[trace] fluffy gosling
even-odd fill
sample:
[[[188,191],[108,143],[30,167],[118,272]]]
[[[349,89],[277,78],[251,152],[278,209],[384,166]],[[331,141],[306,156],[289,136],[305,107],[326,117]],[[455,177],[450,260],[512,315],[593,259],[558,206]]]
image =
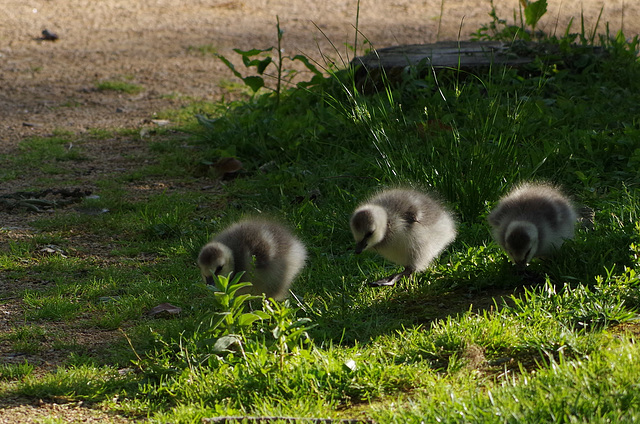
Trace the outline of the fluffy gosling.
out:
[[[428,194],[411,189],[388,189],[380,192],[356,208],[350,219],[350,225],[356,244],[355,251],[357,255],[366,250],[373,250],[389,260],[405,267],[403,271],[371,283],[372,286],[393,286],[401,277],[425,270],[436,257],[456,238],[456,225],[452,215],[444,206]]]
[[[305,246],[288,229],[277,223],[264,219],[248,219],[236,223],[221,232],[202,248],[198,258],[198,263],[203,277],[208,284],[213,284],[213,275],[227,275],[245,271],[242,280],[252,282],[253,286],[243,291],[258,295],[264,293],[266,297],[281,300],[287,297],[292,282],[304,266],[307,254]]]
[[[535,257],[545,256],[552,253],[562,245],[564,240],[573,238],[577,214],[572,202],[557,188],[551,185],[543,183],[525,183],[518,186],[500,200],[498,204],[490,213],[487,218],[492,228],[492,234],[497,243],[501,246],[516,265],[525,266]]]

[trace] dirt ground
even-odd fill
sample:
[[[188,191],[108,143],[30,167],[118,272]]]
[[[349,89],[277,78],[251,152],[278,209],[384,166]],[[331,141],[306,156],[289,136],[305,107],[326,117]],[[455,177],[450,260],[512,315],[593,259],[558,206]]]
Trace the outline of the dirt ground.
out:
[[[221,82],[233,80],[231,73],[217,58],[200,50],[213,49],[239,63],[231,49],[267,48],[276,44],[276,16],[284,33],[283,52],[287,55],[303,54],[323,63],[325,54],[340,63],[339,55],[347,62],[353,55],[344,44],[353,45],[357,15],[361,41],[365,36],[374,47],[434,42],[440,40],[468,39],[471,33],[489,21],[490,2],[474,0],[386,0],[361,0],[358,17],[356,1],[244,0],[0,0],[0,154],[11,152],[24,137],[50,134],[57,130],[80,134],[94,128],[138,128],[162,110],[176,108],[197,100],[217,100],[224,94]],[[601,9],[600,30],[607,21],[615,34],[622,26],[628,38],[640,33],[640,3],[632,0],[603,0],[563,1],[550,0],[549,10],[538,26],[545,32],[563,32],[571,17],[575,17],[574,30],[579,31],[581,10],[588,30],[594,27]],[[28,403],[13,400],[9,403],[0,400],[0,423],[39,422],[45,418],[59,422],[127,422],[123,417],[114,417],[78,404]],[[102,179],[105,172],[132,165],[119,160],[118,149],[131,148],[126,142],[107,140],[84,147],[96,161],[87,164],[94,172],[86,174],[87,185],[92,175]],[[3,295],[0,299],[0,334],[8,330],[21,314],[19,304]],[[29,236],[29,228],[15,226],[14,218],[4,214],[0,218],[0,243]],[[138,95],[96,90],[98,82],[115,80],[131,82],[144,87]],[[498,16],[512,21],[519,0],[495,0]],[[18,179],[2,184],[2,194],[30,188],[30,182]],[[44,29],[59,35],[58,41],[41,40]],[[108,339],[117,335],[87,334],[78,337]],[[48,368],[54,370],[57,360],[49,357]]]
[[[177,107],[194,99],[218,99],[222,93],[219,82],[232,76],[221,62],[210,54],[202,54],[197,48],[207,46],[233,59],[232,48],[266,48],[276,44],[276,15],[283,30],[285,54],[304,54],[321,61],[321,54],[337,57],[334,47],[345,57],[352,55],[344,46],[345,42],[353,45],[358,1],[244,0],[1,0],[0,9],[0,152],[5,152],[27,135],[47,135],[56,129],[80,133],[90,128],[136,127],[162,109]],[[469,38],[470,33],[489,21],[490,2],[473,0],[391,0],[361,0],[358,23],[361,36],[368,38],[375,47]],[[548,32],[564,30],[570,18],[576,17],[575,30],[579,29],[580,11],[584,12],[586,28],[592,28],[603,6],[600,29],[609,21],[612,32],[624,27],[625,34],[632,36],[640,32],[640,3],[627,0],[551,1],[548,12],[538,27]],[[144,89],[139,95],[129,95],[96,90],[96,83],[106,80],[122,80],[141,85]],[[499,16],[512,21],[519,2],[515,0],[495,0],[495,5]],[[40,40],[45,29],[58,35],[58,41]]]

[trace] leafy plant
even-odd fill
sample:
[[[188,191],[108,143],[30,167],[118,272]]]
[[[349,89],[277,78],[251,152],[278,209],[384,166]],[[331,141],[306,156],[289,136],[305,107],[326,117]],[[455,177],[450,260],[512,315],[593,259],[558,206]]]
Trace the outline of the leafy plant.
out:
[[[277,47],[271,47],[264,49],[253,49],[247,50],[233,49],[238,54],[239,54],[245,67],[249,69],[253,68],[258,75],[253,75],[243,76],[229,59],[218,53],[214,53],[233,73],[237,77],[243,81],[256,94],[262,87],[267,87],[263,76],[269,76],[265,72],[270,65],[276,68],[276,73],[273,77],[276,81],[276,87],[272,89],[276,95],[276,103],[278,105],[283,83],[289,84],[296,75],[297,71],[290,69],[284,69],[284,63],[285,59],[291,61],[299,61],[304,64],[306,68],[314,74],[312,80],[302,85],[307,86],[323,79],[323,74],[306,56],[298,55],[291,57],[282,55],[282,41],[284,33],[280,26],[279,18],[277,18]],[[277,61],[269,53],[275,49],[277,53]]]
[[[537,24],[547,11],[547,0],[529,1],[531,0],[520,0],[521,12],[520,25],[508,24],[506,19],[499,18],[492,0],[489,15],[491,18],[491,23],[484,25],[471,35],[472,40],[493,40],[511,42],[518,39],[529,41],[535,37]],[[524,11],[524,21],[522,21],[522,11]],[[525,28],[528,25],[530,29]]]
[[[525,20],[527,24],[531,27],[531,32],[535,34],[536,25],[542,17],[546,14],[547,10],[547,0],[539,0],[535,1],[525,0],[519,0],[524,10]]]
[[[268,65],[273,62],[272,56],[268,56],[262,59],[252,59],[253,57],[273,50],[273,47],[265,49],[252,49],[244,51],[239,49],[234,49],[234,51],[240,55],[243,63],[247,68],[254,67],[259,76],[248,76],[244,77],[226,57],[218,53],[214,53],[233,73],[236,77],[240,78],[243,82],[255,92],[265,86],[263,75]]]
[[[218,353],[230,352],[231,346],[242,350],[244,340],[244,332],[259,320],[267,319],[269,315],[262,311],[244,312],[248,302],[263,298],[246,293],[238,294],[244,288],[251,287],[251,283],[240,281],[244,273],[236,273],[233,279],[223,276],[213,276],[217,290],[209,286],[213,293],[218,311],[213,313],[208,322],[201,330],[205,338],[204,345],[212,345],[213,352]]]
[[[284,370],[284,361],[287,354],[298,349],[308,347],[312,345],[308,332],[315,325],[310,325],[311,319],[306,317],[300,318],[296,317],[297,310],[290,307],[288,301],[282,304],[265,300],[263,304],[266,313],[273,323],[271,333],[275,341],[275,345],[279,360],[281,370]]]
[[[516,39],[528,39],[528,35],[521,26],[506,23],[508,21],[499,17],[492,0],[491,2],[491,10],[489,13],[491,20],[489,24],[482,25],[478,30],[471,34],[471,40],[477,41],[483,40],[512,41]]]

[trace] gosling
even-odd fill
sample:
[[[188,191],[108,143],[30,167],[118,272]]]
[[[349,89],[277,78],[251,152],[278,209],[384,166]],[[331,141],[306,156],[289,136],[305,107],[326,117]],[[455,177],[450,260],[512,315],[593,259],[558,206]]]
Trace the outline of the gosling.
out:
[[[392,286],[401,278],[426,269],[430,264],[456,237],[456,225],[451,212],[435,199],[425,193],[411,189],[396,188],[383,190],[356,208],[350,219],[350,225],[356,244],[355,253],[359,254],[366,250],[373,250],[392,262],[404,266],[403,271],[371,283],[370,286]]]
[[[525,183],[518,186],[500,200],[498,204],[490,213],[487,218],[492,230],[493,237],[499,245],[503,248],[514,263],[519,266],[526,266],[535,257],[547,256],[552,253],[562,245],[565,240],[573,238],[575,225],[577,218],[577,213],[571,201],[557,187],[544,183]]]
[[[239,292],[257,295],[265,294],[267,298],[282,300],[287,297],[292,282],[302,269],[306,261],[307,253],[305,246],[288,229],[277,223],[264,219],[246,219],[232,225],[220,233],[202,248],[197,261],[206,284],[213,284],[214,280],[213,275],[233,275],[242,271],[246,272],[240,280],[252,282],[252,286]]]

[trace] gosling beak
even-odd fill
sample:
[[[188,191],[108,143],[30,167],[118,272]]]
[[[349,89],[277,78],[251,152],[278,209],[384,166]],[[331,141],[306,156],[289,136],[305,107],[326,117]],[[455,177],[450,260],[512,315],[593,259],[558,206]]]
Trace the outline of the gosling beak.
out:
[[[362,251],[366,249],[367,245],[367,239],[365,238],[356,244],[355,248],[355,252],[356,254],[360,254]]]
[[[213,276],[211,275],[205,277],[205,280],[208,285],[215,285]]]
[[[523,269],[527,267],[528,263],[526,259],[519,261],[514,261],[515,264],[518,268]]]

